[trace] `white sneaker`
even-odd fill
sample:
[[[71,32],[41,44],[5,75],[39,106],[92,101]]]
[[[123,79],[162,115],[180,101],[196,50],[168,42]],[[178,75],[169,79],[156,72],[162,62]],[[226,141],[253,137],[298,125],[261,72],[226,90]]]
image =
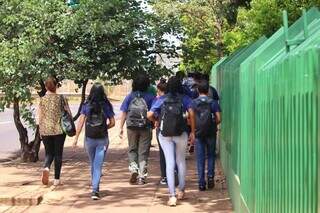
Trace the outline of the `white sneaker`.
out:
[[[63,184],[61,182],[60,179],[54,179],[53,184],[53,186],[58,186]]]
[[[169,207],[170,206],[173,207],[177,205],[177,198],[173,196],[171,197],[170,197],[167,203]]]

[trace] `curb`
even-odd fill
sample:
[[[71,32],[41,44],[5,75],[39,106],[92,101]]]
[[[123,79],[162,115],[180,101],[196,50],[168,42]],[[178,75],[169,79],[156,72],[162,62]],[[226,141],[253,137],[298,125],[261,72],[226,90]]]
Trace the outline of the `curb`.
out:
[[[0,204],[6,205],[9,206],[35,206],[40,204],[40,203],[43,199],[44,194],[48,192],[44,191],[40,192],[36,192],[39,190],[33,190],[35,191],[30,191],[24,192],[14,195],[10,196],[0,195]]]
[[[43,195],[38,195],[34,197],[18,197],[20,196],[14,197],[10,197],[12,198],[6,197],[0,197],[0,204],[6,205],[9,206],[35,206],[40,204],[43,199]]]

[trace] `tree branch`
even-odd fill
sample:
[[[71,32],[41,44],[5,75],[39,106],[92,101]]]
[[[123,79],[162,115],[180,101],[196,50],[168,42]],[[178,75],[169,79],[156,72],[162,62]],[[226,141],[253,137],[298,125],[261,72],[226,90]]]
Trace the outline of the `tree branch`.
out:
[[[79,106],[77,114],[73,117],[73,120],[76,121],[80,116],[81,110],[83,105],[85,101],[86,95],[86,88],[88,83],[88,79],[87,79],[83,81],[82,84],[82,91],[81,98],[81,102]]]

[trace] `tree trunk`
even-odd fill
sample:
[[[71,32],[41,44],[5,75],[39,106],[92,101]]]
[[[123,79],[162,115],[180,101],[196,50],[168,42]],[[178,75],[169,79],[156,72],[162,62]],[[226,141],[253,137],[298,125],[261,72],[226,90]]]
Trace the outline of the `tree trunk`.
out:
[[[19,101],[20,100],[16,99],[14,101],[14,122],[19,134],[19,139],[21,147],[21,151],[20,156],[21,154],[21,160],[24,162],[35,162],[39,159],[37,159],[37,155],[34,148],[33,143],[31,143],[29,144],[28,134],[27,130],[22,123],[20,117]]]
[[[39,154],[41,142],[42,140],[40,135],[39,126],[38,127],[37,125],[34,139],[30,144],[30,145],[35,152],[35,157],[34,162],[38,161],[39,159]],[[38,92],[39,97],[43,97],[46,93],[47,92],[44,81],[41,79],[39,83],[41,87],[41,91]]]
[[[223,19],[222,21],[219,17],[217,21],[217,26],[218,32],[216,33],[217,45],[217,52],[219,59],[223,58],[224,56],[224,50],[223,35],[222,36],[223,32],[222,33],[223,25]]]
[[[18,99],[15,99],[14,104],[14,120],[16,128],[18,131],[19,135],[19,139],[21,146],[21,160],[24,162],[37,162],[39,159],[39,153],[41,142],[42,140],[40,136],[39,128],[38,126],[36,127],[35,136],[34,140],[29,143],[28,132],[27,130],[23,125],[20,118],[20,114],[19,101]],[[46,89],[43,80],[40,80],[41,91],[38,92],[39,97],[43,97],[46,93]]]
[[[88,81],[89,80],[84,80],[82,83],[82,91],[81,98],[81,102],[79,106],[77,114],[73,117],[73,120],[76,121],[80,116],[81,110],[83,105],[85,101],[86,95],[86,89]]]

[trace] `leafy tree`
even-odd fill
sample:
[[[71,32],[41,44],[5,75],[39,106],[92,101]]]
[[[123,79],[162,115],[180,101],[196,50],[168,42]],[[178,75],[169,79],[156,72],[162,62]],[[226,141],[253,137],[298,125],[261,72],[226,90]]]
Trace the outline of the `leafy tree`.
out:
[[[220,59],[224,55],[228,53],[228,49],[224,42],[225,42],[224,34],[235,25],[237,15],[237,11],[240,6],[249,7],[249,0],[239,0],[235,1],[227,0],[198,0],[182,1],[162,0],[156,2],[154,7],[156,8],[157,13],[165,19],[173,19],[175,24],[176,30],[182,34],[180,37],[182,42],[182,62],[179,69],[186,71],[198,71],[209,72],[213,63]]]
[[[175,55],[175,48],[163,36],[168,29],[159,29],[159,18],[146,11],[140,1],[130,0],[82,0],[76,9],[70,9],[62,0],[28,0],[24,1],[14,0],[0,0],[0,22],[1,26],[0,33],[0,91],[6,95],[0,99],[1,110],[13,104],[14,108],[14,117],[20,140],[22,157],[23,161],[36,161],[40,143],[39,133],[29,108],[32,103],[31,92],[34,88],[41,88],[40,96],[45,94],[43,79],[51,75],[55,76],[58,80],[69,79],[74,80],[82,89],[82,102],[85,97],[85,88],[89,79],[94,80],[98,78],[111,83],[118,83],[123,79],[128,79],[140,72],[144,72],[155,78],[168,74],[169,70],[156,64],[155,56],[164,53]],[[28,122],[32,128],[36,128],[35,140],[29,142],[27,131],[21,119]]]
[[[241,46],[246,45],[256,40],[263,35],[270,36],[276,32],[282,25],[282,11],[287,9],[289,17],[289,23],[293,23],[300,17],[302,13],[302,9],[308,9],[313,6],[320,6],[320,2],[317,0],[307,0],[303,1],[287,0],[271,0],[267,1],[261,0],[252,0],[250,8],[241,8],[238,15],[237,19],[237,23],[235,27],[228,30],[225,35],[225,40],[227,41],[229,50],[232,52]]]
[[[41,4],[39,1],[25,1],[12,0],[8,1],[1,1],[0,14],[0,23],[1,27],[0,32],[0,49],[0,91],[6,95],[0,99],[1,109],[12,104],[14,109],[14,121],[19,134],[19,138],[21,146],[21,156],[23,161],[36,161],[38,158],[37,154],[40,143],[40,138],[37,130],[35,139],[29,143],[27,131],[21,119],[25,121],[31,127],[35,128],[35,123],[30,110],[30,106],[32,102],[31,93],[32,88],[36,86],[41,79],[41,71],[35,63],[35,56],[45,47],[47,42],[50,37],[51,29],[55,22],[56,16],[60,12],[55,9],[60,5],[59,1],[52,1]]]

